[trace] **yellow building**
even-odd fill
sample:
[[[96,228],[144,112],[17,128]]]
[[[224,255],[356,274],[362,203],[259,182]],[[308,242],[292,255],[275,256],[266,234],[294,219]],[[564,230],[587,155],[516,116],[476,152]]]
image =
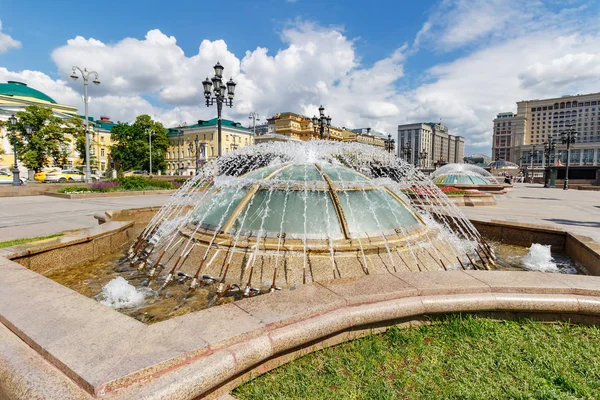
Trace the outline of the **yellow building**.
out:
[[[91,162],[90,160],[92,170],[96,170],[100,173],[104,173],[107,169],[112,168],[112,160],[110,154],[110,147],[112,146],[113,142],[111,138],[111,129],[115,124],[106,116],[101,116],[100,120],[93,120],[92,117],[89,127],[91,134],[91,149],[90,153],[91,157]]]
[[[0,83],[0,121],[6,121],[12,115],[24,110],[28,105],[35,105],[52,109],[54,115],[65,120],[78,116],[76,107],[58,103],[47,95],[21,82],[12,81],[5,83]],[[104,117],[95,122],[91,117],[89,127],[92,134],[91,154],[94,155],[92,169],[102,174],[109,166],[109,149],[112,142],[110,138],[110,129],[113,124],[108,118]],[[6,131],[6,127],[0,127],[0,168],[7,168],[11,169],[14,162],[13,148],[10,146],[9,137],[11,133]],[[83,157],[78,153],[72,135],[66,134],[67,142],[63,145],[67,155],[67,165],[56,167],[73,167],[82,166],[84,162]],[[21,173],[26,173],[26,169],[20,165]]]
[[[272,141],[307,141],[320,138],[320,132],[314,128],[311,118],[291,112],[279,113],[268,119],[268,133],[256,137],[256,143]],[[369,129],[350,130],[332,126],[324,129],[324,139],[347,142],[357,142],[364,143],[383,148],[385,147],[385,138],[379,135],[371,134]]]
[[[59,104],[50,97],[39,91],[28,86],[24,83],[15,81],[9,81],[6,83],[0,83],[0,121],[7,121],[10,116],[24,110],[26,106],[35,105],[50,108],[56,116],[65,119],[73,117],[77,115],[77,108],[71,106]],[[14,160],[13,148],[10,146],[9,137],[6,127],[0,127],[0,164],[0,168],[12,167]],[[20,166],[21,172],[26,172],[25,168]]]
[[[200,120],[196,124],[168,129],[167,136],[170,142],[165,159],[167,164],[167,174],[194,175],[196,171],[196,159],[200,166],[208,160],[216,157],[218,153],[217,146],[217,118],[206,121]],[[236,149],[255,144],[251,130],[245,128],[238,122],[222,119],[222,156]],[[198,143],[198,154],[196,154],[196,143]]]

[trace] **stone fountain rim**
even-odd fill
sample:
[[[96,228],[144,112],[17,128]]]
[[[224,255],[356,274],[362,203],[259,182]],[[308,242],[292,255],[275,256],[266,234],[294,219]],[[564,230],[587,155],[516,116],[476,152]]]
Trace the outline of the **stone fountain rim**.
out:
[[[52,393],[69,391],[60,398],[193,398],[206,395],[217,395],[251,378],[249,371],[259,373],[274,360],[286,362],[337,336],[340,341],[351,340],[357,329],[366,333],[374,326],[389,326],[403,320],[439,313],[497,311],[546,313],[574,315],[595,322],[600,315],[600,277],[553,275],[536,272],[478,271],[450,271],[390,274],[309,284],[292,291],[279,292],[196,312],[148,326],[125,316],[5,258],[11,252],[2,250],[0,256],[0,320],[12,333],[3,328],[0,332],[12,346],[0,352],[1,393],[28,396],[38,393],[42,399]],[[217,328],[206,324],[206,319],[214,319],[215,314],[226,313],[236,324],[224,324]],[[161,339],[177,332],[168,344]],[[24,303],[30,305],[28,314],[22,312]],[[127,345],[112,339],[121,336]]]

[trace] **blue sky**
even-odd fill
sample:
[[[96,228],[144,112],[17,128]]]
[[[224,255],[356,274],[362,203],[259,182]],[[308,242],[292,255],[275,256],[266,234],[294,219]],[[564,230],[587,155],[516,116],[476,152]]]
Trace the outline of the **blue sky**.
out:
[[[54,66],[49,56],[51,50],[64,44],[66,40],[78,35],[95,38],[104,42],[114,42],[126,37],[143,37],[146,32],[152,29],[160,29],[163,33],[177,37],[178,44],[188,53],[195,53],[201,39],[224,39],[235,54],[242,54],[247,50],[262,46],[275,50],[281,46],[278,34],[286,24],[297,19],[310,20],[325,26],[330,25],[343,27],[346,34],[356,40],[356,48],[367,65],[388,55],[390,51],[413,39],[428,17],[427,13],[438,1],[379,1],[370,6],[364,1],[305,1],[266,0],[248,1],[232,0],[221,3],[219,18],[215,19],[213,2],[188,0],[169,2],[153,0],[100,1],[83,10],[78,2],[62,0],[51,1],[39,0],[2,0],[2,8],[0,12],[5,32],[27,44],[20,53],[0,56],[4,65],[13,69],[36,68],[50,71]],[[427,59],[422,59],[413,67],[422,68],[427,66]]]
[[[490,152],[491,120],[497,112],[513,111],[517,100],[577,92],[598,91],[599,74],[596,68],[599,1],[490,0],[382,1],[323,1],[295,0],[231,1],[218,3],[218,15],[212,2],[186,1],[102,1],[82,9],[79,3],[70,1],[0,0],[0,81],[19,78],[61,101],[76,105],[81,86],[66,79],[73,64],[97,69],[104,83],[95,91],[96,101],[90,105],[93,112],[107,114],[125,121],[144,111],[170,125],[208,117],[212,111],[202,107],[198,87],[218,58],[239,83],[239,99],[228,117],[243,120],[251,110],[267,116],[284,110],[309,114],[322,102],[339,126],[360,127],[369,126],[394,134],[399,123],[442,119],[454,133],[467,137],[467,151]],[[563,66],[569,66],[573,79],[558,79]]]

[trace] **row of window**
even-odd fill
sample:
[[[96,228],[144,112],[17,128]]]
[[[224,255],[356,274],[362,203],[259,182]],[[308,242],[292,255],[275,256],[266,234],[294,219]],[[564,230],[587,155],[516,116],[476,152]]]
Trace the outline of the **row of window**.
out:
[[[571,101],[565,102],[556,103],[552,106],[534,107],[530,108],[532,112],[539,111],[543,111],[557,109],[571,108],[580,107],[600,105],[600,101],[592,101],[584,102]]]
[[[570,155],[570,163],[580,163],[589,164],[593,163],[594,159],[594,155],[595,149],[581,149],[584,151],[577,151],[571,150]],[[532,157],[531,151],[522,151],[522,161],[524,164],[531,163],[532,159],[534,164],[541,164],[544,159],[544,153],[538,149]],[[550,163],[554,163],[556,159],[560,158],[561,162],[566,164],[567,158],[567,151],[560,151],[550,154]],[[598,154],[600,154],[600,149],[597,149]]]

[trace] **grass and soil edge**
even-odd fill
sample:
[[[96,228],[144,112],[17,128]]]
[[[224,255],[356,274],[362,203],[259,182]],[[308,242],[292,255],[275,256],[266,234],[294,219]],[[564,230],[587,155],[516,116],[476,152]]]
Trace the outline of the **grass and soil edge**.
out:
[[[430,319],[432,323],[407,329],[391,328],[385,333],[366,337],[321,350],[286,364],[235,389],[232,393],[240,399],[275,399],[294,398],[327,399],[452,399],[493,399],[508,398],[531,399],[561,399],[600,398],[600,327],[577,325],[563,322],[549,324],[526,319],[511,321],[498,321],[480,316],[464,315],[449,315]]]

